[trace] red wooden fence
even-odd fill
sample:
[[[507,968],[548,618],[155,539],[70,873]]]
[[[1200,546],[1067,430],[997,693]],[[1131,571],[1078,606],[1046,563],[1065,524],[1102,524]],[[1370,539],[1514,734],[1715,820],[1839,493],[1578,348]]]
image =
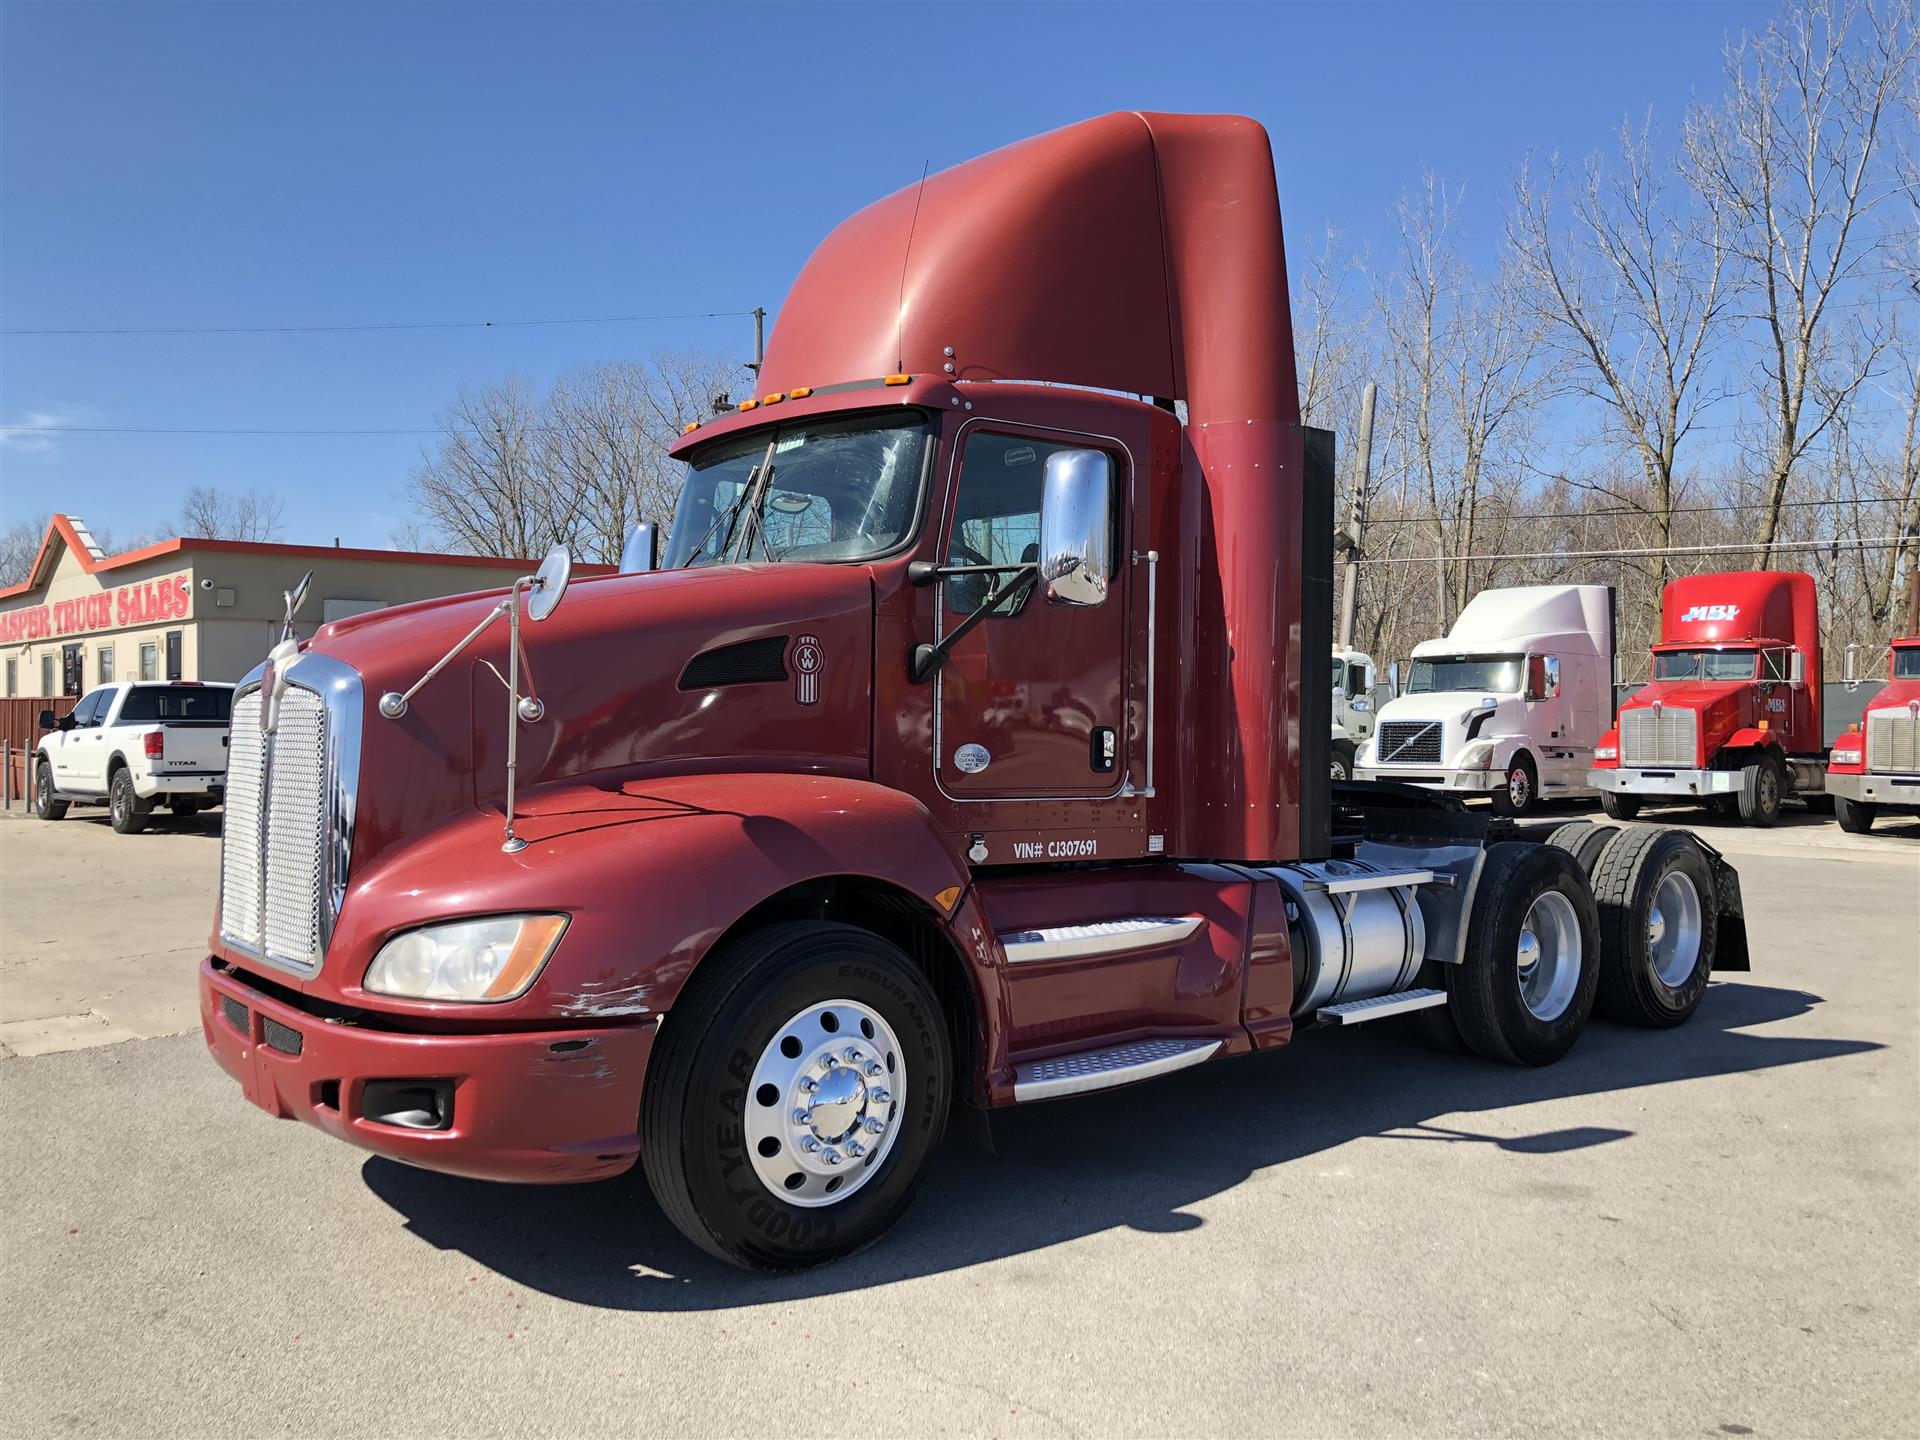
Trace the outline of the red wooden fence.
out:
[[[44,732],[37,722],[42,710],[52,710],[57,717],[72,713],[79,697],[58,696],[54,697],[0,697],[0,738],[10,742],[12,772],[10,793],[15,805],[21,805],[28,797],[29,762],[39,738]]]

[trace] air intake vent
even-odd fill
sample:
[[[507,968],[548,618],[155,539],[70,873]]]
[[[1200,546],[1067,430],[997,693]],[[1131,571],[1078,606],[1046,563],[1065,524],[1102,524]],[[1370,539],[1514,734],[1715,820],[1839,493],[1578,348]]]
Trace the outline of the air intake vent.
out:
[[[678,682],[678,690],[689,691],[729,685],[782,682],[789,678],[784,659],[788,641],[787,635],[763,637],[713,649],[694,657],[688,664]]]

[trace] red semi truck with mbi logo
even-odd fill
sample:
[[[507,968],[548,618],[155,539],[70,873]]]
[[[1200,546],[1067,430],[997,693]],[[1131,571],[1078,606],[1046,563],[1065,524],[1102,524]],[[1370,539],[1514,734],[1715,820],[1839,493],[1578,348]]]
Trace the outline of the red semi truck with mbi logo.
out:
[[[1839,738],[1831,749],[1826,785],[1842,828],[1852,833],[1867,833],[1880,812],[1920,813],[1920,634],[1893,639],[1889,654],[1888,683],[1868,702],[1862,724]]]
[[[1795,572],[1731,572],[1682,577],[1669,582],[1663,593],[1661,638],[1652,648],[1652,681],[1622,704],[1615,728],[1601,739],[1590,777],[1610,818],[1632,818],[1646,800],[1706,800],[1722,813],[1762,827],[1775,824],[1785,795],[1821,793],[1825,788],[1826,758],[1821,721],[1821,658],[1816,591],[1812,576]]]
[[[1421,789],[1328,781],[1333,437],[1300,426],[1279,212],[1268,136],[1246,118],[1132,113],[1072,125],[931,177],[852,216],[822,242],[786,297],[755,396],[679,440],[685,484],[661,568],[568,583],[564,551],[511,589],[344,619],[283,643],[236,691],[219,909],[200,979],[205,1043],[255,1104],[396,1160],[470,1176],[533,1183],[595,1180],[641,1164],[666,1213],[697,1245],[744,1267],[792,1269],[841,1255],[879,1236],[906,1210],[956,1106],[978,1113],[1109,1088],[1286,1042],[1298,1029],[1410,1013],[1438,1038],[1493,1060],[1543,1065],[1568,1051],[1595,1007],[1642,1025],[1678,1026],[1700,1002],[1712,969],[1747,968],[1737,876],[1691,836],[1649,827],[1564,826],[1545,844]]]

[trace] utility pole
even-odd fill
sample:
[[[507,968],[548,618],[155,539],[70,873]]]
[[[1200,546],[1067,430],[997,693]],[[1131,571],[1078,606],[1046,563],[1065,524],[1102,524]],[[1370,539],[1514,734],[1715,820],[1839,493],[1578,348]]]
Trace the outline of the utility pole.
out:
[[[1355,460],[1339,630],[1339,645],[1344,651],[1352,648],[1356,613],[1358,572],[1365,519],[1366,500],[1370,483],[1370,452],[1378,388],[1374,382],[1368,382],[1363,391],[1360,426]]]

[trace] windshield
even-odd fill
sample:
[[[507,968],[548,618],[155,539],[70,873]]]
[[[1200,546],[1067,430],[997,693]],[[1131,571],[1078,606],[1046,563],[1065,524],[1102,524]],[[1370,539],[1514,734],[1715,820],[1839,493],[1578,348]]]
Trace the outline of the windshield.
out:
[[[1751,649],[1719,650],[1702,649],[1655,653],[1653,664],[1653,679],[1667,680],[1700,678],[1710,680],[1742,680],[1755,678],[1756,651]]]
[[[136,686],[127,694],[119,718],[120,723],[173,722],[227,723],[230,717],[232,691],[226,687],[181,686]]]
[[[1913,679],[1920,678],[1920,647],[1912,647],[1893,650],[1892,677],[1898,679]]]
[[[1515,695],[1520,692],[1524,658],[1518,654],[1496,655],[1416,658],[1412,662],[1407,693],[1477,691]]]
[[[929,432],[923,416],[890,412],[883,417],[803,421],[753,433],[701,453],[690,462],[663,564],[670,569],[751,559],[781,561],[844,561],[868,558],[896,548],[909,536],[917,513]]]

